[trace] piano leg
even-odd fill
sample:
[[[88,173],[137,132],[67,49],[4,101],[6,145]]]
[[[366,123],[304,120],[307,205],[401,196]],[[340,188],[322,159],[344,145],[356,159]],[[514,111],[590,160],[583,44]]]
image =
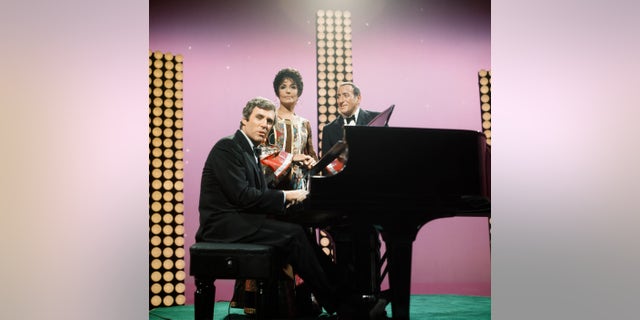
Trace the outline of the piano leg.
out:
[[[383,231],[382,236],[386,246],[389,282],[391,294],[392,314],[392,319],[409,319],[410,290],[411,276],[412,245],[415,238],[415,234],[398,232],[389,233]]]

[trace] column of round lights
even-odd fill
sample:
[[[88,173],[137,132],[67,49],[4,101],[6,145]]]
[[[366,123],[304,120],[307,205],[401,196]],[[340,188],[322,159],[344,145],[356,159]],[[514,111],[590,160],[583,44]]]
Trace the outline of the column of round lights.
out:
[[[491,71],[483,70],[478,71],[479,87],[480,92],[481,112],[481,117],[482,131],[485,135],[487,144],[491,146]]]
[[[481,111],[481,117],[482,131],[486,137],[486,143],[491,146],[491,89],[491,71],[486,70],[482,69],[478,73],[480,95]],[[488,219],[489,237],[489,244],[491,249],[491,218]]]
[[[318,148],[322,155],[322,130],[324,126],[334,120],[337,116],[337,103],[336,98],[338,86],[341,81],[353,81],[351,19],[350,11],[326,10],[318,10],[316,24],[317,74],[318,132]],[[332,241],[325,231],[320,230],[318,235],[321,248],[326,254],[333,256],[334,251]]]
[[[337,89],[340,82],[353,80],[351,21],[351,13],[348,11],[326,10],[318,10],[316,24],[317,72],[317,80],[318,126],[319,130],[318,139],[318,144],[320,152],[322,153],[322,130],[324,126],[335,119],[337,115],[337,105],[336,101]]]
[[[185,286],[184,209],[183,179],[184,175],[183,150],[183,56],[166,53],[149,51],[149,154],[150,186],[149,211],[150,219],[149,242],[150,282],[149,305],[150,309],[161,306],[183,305],[185,301]]]

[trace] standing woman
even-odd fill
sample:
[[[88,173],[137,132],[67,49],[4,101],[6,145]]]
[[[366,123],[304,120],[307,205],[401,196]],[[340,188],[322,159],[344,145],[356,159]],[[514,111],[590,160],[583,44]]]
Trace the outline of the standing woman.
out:
[[[266,176],[273,179],[272,186],[277,189],[285,190],[306,189],[306,181],[303,169],[312,167],[318,159],[314,149],[310,121],[296,114],[295,110],[304,87],[301,75],[298,70],[291,68],[285,68],[278,71],[273,80],[273,87],[280,104],[276,111],[276,121],[269,134],[266,143],[266,149],[277,150],[273,156],[278,155],[280,159],[291,159],[290,163],[286,160],[277,168],[268,164],[269,158],[263,158],[262,162]],[[311,301],[311,294],[299,277],[294,274],[295,270],[289,269],[284,271],[292,282],[286,281],[280,285],[290,290],[279,290],[279,300],[293,300],[294,311],[289,314],[296,316],[317,315],[319,312]]]
[[[276,111],[276,121],[268,137],[267,147],[290,155],[291,163],[284,162],[283,170],[279,170],[264,163],[267,170],[271,169],[274,174],[273,186],[277,189],[301,189],[306,188],[303,169],[305,167],[310,168],[317,160],[317,155],[313,147],[312,131],[309,120],[297,115],[295,109],[303,90],[303,83],[302,78],[298,70],[291,68],[284,68],[277,73],[273,81],[273,87],[280,104]],[[266,155],[270,152],[266,150]],[[270,172],[266,172],[268,176]]]

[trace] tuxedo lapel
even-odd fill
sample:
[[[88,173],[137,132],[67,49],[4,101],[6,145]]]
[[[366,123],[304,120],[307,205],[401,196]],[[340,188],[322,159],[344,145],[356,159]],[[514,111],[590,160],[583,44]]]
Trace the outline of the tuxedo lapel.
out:
[[[367,125],[369,121],[369,114],[366,110],[360,109],[357,121],[356,120],[356,125],[359,126]]]
[[[233,139],[240,145],[245,159],[245,163],[253,169],[255,187],[261,190],[266,187],[266,182],[260,166],[256,161],[256,157],[252,145],[248,142],[243,133],[239,129]]]
[[[345,123],[345,119],[341,114],[338,118],[337,124],[338,124],[341,129],[345,126],[344,121]]]

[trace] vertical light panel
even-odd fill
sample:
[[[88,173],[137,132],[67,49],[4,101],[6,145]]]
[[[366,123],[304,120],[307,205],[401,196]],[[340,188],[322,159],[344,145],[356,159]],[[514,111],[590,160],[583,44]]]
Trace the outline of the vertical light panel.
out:
[[[478,80],[480,101],[481,111],[481,123],[482,131],[486,138],[486,142],[490,149],[491,143],[491,71],[482,69],[478,73]],[[491,218],[488,219],[489,243],[491,249]],[[490,175],[490,171],[488,174]]]
[[[324,126],[334,120],[338,116],[336,98],[338,85],[344,81],[353,81],[351,19],[350,11],[328,10],[318,10],[316,22],[317,76],[317,85],[318,139],[319,153],[323,155],[322,132]],[[334,252],[333,244],[325,230],[319,230],[319,243],[323,251],[328,255],[333,256]]]
[[[324,126],[335,119],[337,115],[336,95],[339,83],[345,81],[353,81],[351,19],[351,13],[348,11],[330,10],[318,10],[316,22],[317,74],[318,131],[318,144],[321,155],[322,153],[322,130]]]
[[[479,89],[480,93],[481,117],[482,131],[485,135],[487,144],[491,146],[491,72],[483,69],[478,72]]]
[[[183,167],[183,59],[181,55],[149,51],[149,58],[149,197],[149,248],[150,276],[149,309],[164,306],[183,305],[185,301],[185,277],[184,220]]]

